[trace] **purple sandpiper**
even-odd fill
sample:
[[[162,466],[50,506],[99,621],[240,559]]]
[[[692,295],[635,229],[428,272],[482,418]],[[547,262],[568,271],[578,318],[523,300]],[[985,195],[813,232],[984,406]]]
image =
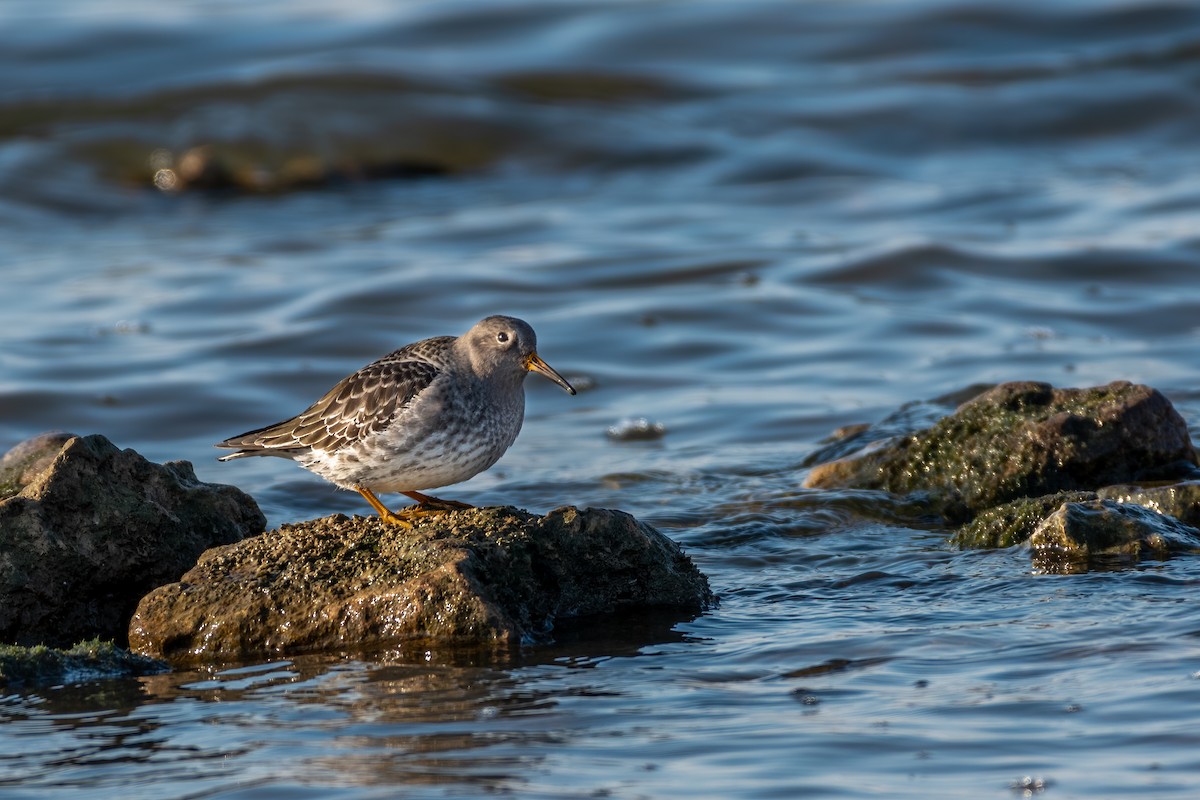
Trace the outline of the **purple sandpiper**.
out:
[[[525,321],[507,316],[487,316],[460,337],[444,336],[426,339],[404,346],[346,377],[301,414],[290,419],[226,439],[215,446],[237,451],[220,457],[221,462],[254,455],[286,457],[340,487],[360,492],[384,521],[408,527],[418,517],[471,506],[426,495],[420,492],[462,482],[494,465],[519,435],[524,416],[524,379],[530,371],[541,373],[574,396],[576,389],[536,354],[536,334]],[[394,491],[415,500],[418,504],[392,513],[375,494]]]

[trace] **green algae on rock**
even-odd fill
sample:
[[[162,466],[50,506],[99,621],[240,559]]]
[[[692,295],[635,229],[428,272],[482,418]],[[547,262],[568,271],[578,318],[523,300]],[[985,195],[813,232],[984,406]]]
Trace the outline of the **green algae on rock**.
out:
[[[13,645],[0,645],[0,686],[28,684],[69,683],[125,676],[135,676],[159,673],[170,669],[165,662],[130,652],[117,646],[113,642],[95,639],[79,643],[68,649],[58,649],[40,645],[29,647]]]
[[[60,647],[97,636],[123,643],[133,611],[142,596],[155,587],[178,579],[207,547],[234,541],[262,530],[266,521],[254,501],[235,487],[199,482],[188,462],[153,463],[131,450],[120,450],[103,436],[94,435],[59,441],[51,437],[33,460],[50,462],[43,469],[23,469],[25,484],[17,493],[0,501],[0,640],[23,645],[45,644]],[[26,464],[31,453],[26,447],[18,460]]]
[[[1110,484],[1186,474],[1198,464],[1184,421],[1165,397],[1150,387],[1123,382],[1087,389],[1056,389],[1045,383],[1021,382],[1002,384],[961,405],[955,413],[922,430],[865,453],[816,466],[805,483],[812,488],[854,487],[884,490],[900,494],[925,490],[961,500],[972,513],[1023,497],[1034,497],[1065,491],[1086,491]]]
[[[1026,542],[1041,523],[1066,502],[1081,502],[1095,499],[1098,495],[1093,492],[1061,492],[1050,495],[1021,498],[981,511],[967,524],[957,530],[950,538],[951,543],[963,549],[1003,548]]]
[[[674,607],[694,614],[715,602],[706,579],[672,540],[621,511],[564,507],[540,517],[514,508],[470,509],[418,520],[412,530],[400,530],[375,518],[335,516],[290,526],[207,552],[179,582],[161,587],[143,598],[130,626],[129,637],[133,650],[177,663],[248,660],[278,655],[320,651],[370,651],[413,640],[509,646],[546,637],[557,621],[567,618],[653,607]]]
[[[1187,481],[1173,484],[1146,487],[1127,485],[1101,487],[1094,492],[1065,492],[1033,498],[1022,498],[982,511],[950,537],[951,543],[961,548],[1001,548],[1026,542],[1038,527],[1065,503],[1082,503],[1099,500],[1139,506],[1192,527],[1200,527],[1200,481]]]

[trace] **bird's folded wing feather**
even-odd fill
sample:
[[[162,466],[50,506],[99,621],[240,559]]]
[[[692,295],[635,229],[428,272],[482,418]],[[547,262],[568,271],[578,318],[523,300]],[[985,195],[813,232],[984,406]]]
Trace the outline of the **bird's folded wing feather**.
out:
[[[250,451],[323,449],[334,450],[350,442],[361,440],[386,428],[396,414],[432,383],[441,371],[429,361],[412,359],[400,350],[365,367],[344,379],[305,411],[292,419],[233,437],[220,443],[217,447],[238,448]]]

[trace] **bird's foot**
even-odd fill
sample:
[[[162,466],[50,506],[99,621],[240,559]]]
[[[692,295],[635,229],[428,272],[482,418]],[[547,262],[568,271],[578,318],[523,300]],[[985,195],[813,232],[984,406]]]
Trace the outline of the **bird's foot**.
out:
[[[412,528],[415,521],[423,517],[441,515],[452,511],[473,508],[469,505],[457,501],[443,500],[416,492],[401,492],[416,501],[417,505],[394,512],[387,508],[370,490],[363,487],[356,487],[357,491],[368,501],[383,521],[395,525],[408,529]]]
[[[416,521],[423,518],[448,514],[453,509],[441,508],[427,508],[420,505],[406,507],[395,512],[386,509],[379,513],[380,520],[408,529],[412,529]]]
[[[445,500],[420,493],[420,492],[411,491],[401,493],[416,501],[418,505],[410,509],[423,513],[436,512],[441,513],[449,511],[471,509],[472,505],[452,500]]]
[[[404,512],[397,514],[385,508],[383,511],[379,512],[379,516],[382,521],[407,529],[412,529],[413,523]]]

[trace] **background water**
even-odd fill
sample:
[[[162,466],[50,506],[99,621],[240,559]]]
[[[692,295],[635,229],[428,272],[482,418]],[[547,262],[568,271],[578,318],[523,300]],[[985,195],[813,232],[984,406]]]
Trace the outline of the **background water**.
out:
[[[234,483],[257,497],[273,524],[368,507],[291,465],[271,460],[216,464],[213,441],[294,414],[353,368],[418,337],[461,332],[487,313],[513,313],[535,324],[544,358],[587,390],[574,397],[531,377],[526,430],[499,466],[445,494],[479,504],[511,503],[542,512],[563,503],[625,508],[680,540],[723,598],[719,608],[690,622],[650,617],[587,626],[502,663],[441,651],[321,658],[31,689],[0,698],[0,795],[6,798],[777,797],[1194,797],[1200,782],[1200,561],[1190,557],[1077,576],[1033,575],[1025,551],[955,552],[939,532],[888,522],[884,497],[801,490],[804,460],[832,430],[979,383],[1028,378],[1081,387],[1123,378],[1157,386],[1195,427],[1200,417],[1200,5],[1172,2],[739,2],[199,2],[5,0],[0,22],[0,448],[47,429],[98,432],[155,460],[189,459],[203,480]],[[240,177],[164,193],[150,179],[197,146],[229,154]],[[607,430],[642,416],[667,432],[652,441],[622,441]]]

